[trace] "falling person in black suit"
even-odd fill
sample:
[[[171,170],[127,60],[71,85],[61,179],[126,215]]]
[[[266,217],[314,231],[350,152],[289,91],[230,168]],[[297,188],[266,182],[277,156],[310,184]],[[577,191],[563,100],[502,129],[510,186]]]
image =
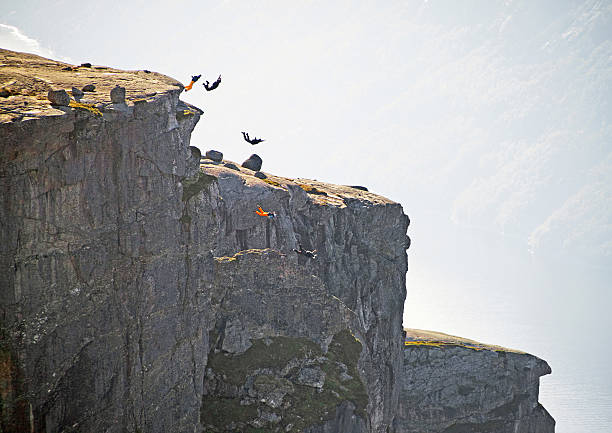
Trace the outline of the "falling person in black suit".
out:
[[[257,144],[266,140],[263,139],[259,139],[256,137],[255,137],[252,139],[250,138],[248,133],[242,132],[244,140],[248,142],[253,145]]]
[[[299,254],[301,254],[312,259],[315,259],[317,255],[316,252],[318,250],[304,250],[301,245],[302,244],[298,244],[299,249],[293,249],[293,251]]]
[[[210,85],[209,81],[205,81],[203,84],[206,90],[209,91],[213,90],[217,88],[221,82],[221,75],[219,75],[218,79]]]

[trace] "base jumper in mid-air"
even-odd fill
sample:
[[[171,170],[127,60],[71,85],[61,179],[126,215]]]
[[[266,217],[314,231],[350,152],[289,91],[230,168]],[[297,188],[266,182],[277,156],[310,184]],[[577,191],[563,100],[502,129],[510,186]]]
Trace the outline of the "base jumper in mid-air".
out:
[[[185,86],[185,91],[188,91],[192,89],[194,83],[198,81],[198,80],[201,76],[201,73],[200,75],[194,76],[192,76],[191,81],[189,85]]]
[[[252,139],[250,138],[248,133],[242,132],[243,137],[245,140],[246,141],[253,145],[257,144],[266,140],[263,139],[259,139],[256,137],[255,137]]]
[[[209,81],[205,81],[205,83],[203,83],[203,85],[208,92],[217,88],[221,82],[221,76],[220,74],[216,81],[211,84],[210,85]]]
[[[273,212],[267,212],[262,209],[261,206],[258,206],[258,210],[255,211],[255,213],[261,216],[267,217],[270,218],[275,218],[276,216],[277,215]]]
[[[293,249],[293,251],[299,254],[301,254],[312,259],[315,259],[317,255],[316,252],[318,250],[304,250],[301,245],[302,244],[298,244],[299,249]]]

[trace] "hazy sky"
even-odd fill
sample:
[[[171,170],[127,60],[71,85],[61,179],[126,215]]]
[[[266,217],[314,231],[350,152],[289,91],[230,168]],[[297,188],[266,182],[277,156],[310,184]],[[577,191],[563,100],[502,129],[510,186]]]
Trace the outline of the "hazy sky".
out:
[[[591,338],[602,360],[612,353],[595,342],[609,336],[612,274],[612,1],[571,0],[287,1],[127,1],[121,2],[4,0],[0,5],[0,47],[37,53],[78,64],[86,62],[126,69],[151,69],[188,83],[191,75],[203,73],[203,79],[181,97],[206,111],[191,139],[194,146],[222,151],[227,159],[241,162],[255,151],[263,158],[263,171],[291,177],[305,177],[342,184],[364,185],[401,203],[411,219],[406,325],[429,328],[528,350],[549,360],[559,378],[571,376],[559,366],[566,338]],[[221,75],[224,80],[218,89],[207,94],[199,83]],[[240,130],[267,139],[255,148],[243,141]],[[598,382],[612,388],[611,373]],[[556,430],[577,432],[564,422]]]

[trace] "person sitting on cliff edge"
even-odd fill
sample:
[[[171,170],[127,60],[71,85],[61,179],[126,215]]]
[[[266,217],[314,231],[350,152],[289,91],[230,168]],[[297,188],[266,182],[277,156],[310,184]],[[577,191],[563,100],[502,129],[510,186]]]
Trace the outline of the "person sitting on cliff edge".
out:
[[[185,91],[188,91],[192,89],[194,83],[198,81],[201,76],[201,73],[200,75],[194,76],[192,76],[191,81],[189,85],[185,86]]]

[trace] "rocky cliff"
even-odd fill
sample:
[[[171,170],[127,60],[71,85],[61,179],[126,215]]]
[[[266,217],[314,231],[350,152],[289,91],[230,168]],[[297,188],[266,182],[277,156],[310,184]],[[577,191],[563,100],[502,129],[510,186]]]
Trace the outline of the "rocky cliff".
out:
[[[539,377],[552,371],[545,361],[526,353],[501,347],[482,344],[475,341],[429,331],[407,329],[404,344],[404,363],[401,378],[401,397],[396,421],[396,430],[405,433],[458,433],[481,432],[510,433],[545,433],[554,431],[555,421],[538,402]]]
[[[405,431],[413,414],[402,396],[401,419],[397,416],[400,394],[411,388],[405,380],[416,368],[408,356],[401,324],[405,290],[409,222],[400,205],[358,187],[332,185],[305,179],[290,179],[254,171],[223,160],[204,159],[188,140],[203,111],[178,100],[184,86],[172,79],[150,71],[123,71],[95,65],[74,66],[34,56],[0,49],[2,89],[0,119],[0,270],[0,403],[2,432],[201,432],[374,432]],[[273,219],[254,214],[257,205],[277,213]],[[316,258],[296,253],[294,249],[316,250]],[[533,387],[532,381],[515,385]]]

